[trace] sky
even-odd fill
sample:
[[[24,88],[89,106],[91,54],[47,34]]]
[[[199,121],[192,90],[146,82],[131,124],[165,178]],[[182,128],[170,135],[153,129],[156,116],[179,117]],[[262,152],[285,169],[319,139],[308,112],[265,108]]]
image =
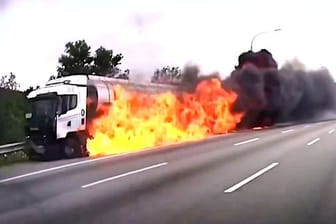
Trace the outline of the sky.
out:
[[[228,76],[237,63],[237,57],[244,51],[249,50],[252,37],[259,32],[270,31],[256,38],[253,47],[255,51],[265,47],[271,52],[280,65],[289,59],[297,58],[309,68],[327,67],[336,79],[336,64],[333,52],[336,52],[336,33],[332,22],[336,20],[333,0],[277,0],[171,0],[167,1],[153,0],[94,0],[0,0],[0,76],[14,72],[22,89],[37,85],[43,85],[51,75],[56,74],[58,59],[64,50],[65,42],[85,39],[93,51],[101,45],[123,55],[121,69],[131,69],[131,81],[144,82],[149,80],[155,69],[166,65],[183,67],[187,63],[200,65],[202,73],[220,72],[222,77]],[[271,31],[280,28],[278,32]]]

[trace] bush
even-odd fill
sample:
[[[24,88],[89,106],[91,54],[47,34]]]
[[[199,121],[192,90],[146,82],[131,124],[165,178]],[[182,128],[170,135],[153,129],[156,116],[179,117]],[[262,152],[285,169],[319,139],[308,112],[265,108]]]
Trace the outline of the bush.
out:
[[[27,101],[24,94],[22,92],[6,89],[0,88],[0,145],[14,142],[23,141],[25,138],[25,133],[24,129],[25,125],[25,116],[24,116],[27,106]]]

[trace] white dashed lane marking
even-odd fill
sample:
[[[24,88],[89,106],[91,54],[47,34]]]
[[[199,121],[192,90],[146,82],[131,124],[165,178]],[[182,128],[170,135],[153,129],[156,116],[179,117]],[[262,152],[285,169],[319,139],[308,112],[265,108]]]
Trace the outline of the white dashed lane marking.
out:
[[[277,162],[275,162],[252,175],[251,176],[236,184],[224,191],[224,193],[231,193],[235,191],[252,181],[258,177],[262,175],[268,171],[279,165],[279,163]]]
[[[252,138],[254,139],[250,139],[245,141],[239,142],[234,144],[234,146],[237,146],[249,143],[254,142],[260,140],[259,138]]]
[[[169,163],[166,162],[158,164],[143,168],[132,171],[118,175],[104,179],[97,181],[81,186],[81,188],[86,188],[94,186],[100,184],[117,179],[131,175],[142,172],[152,169],[167,165]]]
[[[280,133],[284,133],[282,134],[287,133],[295,131],[294,129],[288,129],[290,130],[285,130]]]
[[[307,143],[308,146],[310,146],[320,141],[320,138],[315,138],[315,139]]]

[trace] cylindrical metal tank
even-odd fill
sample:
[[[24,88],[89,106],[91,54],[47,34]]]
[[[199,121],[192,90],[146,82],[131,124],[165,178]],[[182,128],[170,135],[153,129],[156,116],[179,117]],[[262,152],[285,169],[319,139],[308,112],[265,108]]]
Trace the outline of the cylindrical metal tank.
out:
[[[103,107],[109,104],[112,104],[115,98],[114,89],[116,85],[120,85],[129,90],[139,92],[152,94],[165,92],[169,91],[176,92],[178,88],[177,86],[169,85],[157,84],[147,83],[149,84],[134,83],[127,81],[129,80],[115,79],[106,77],[94,76],[89,76],[88,82],[87,95],[87,115],[89,120],[92,119],[100,114],[99,110],[107,107]]]

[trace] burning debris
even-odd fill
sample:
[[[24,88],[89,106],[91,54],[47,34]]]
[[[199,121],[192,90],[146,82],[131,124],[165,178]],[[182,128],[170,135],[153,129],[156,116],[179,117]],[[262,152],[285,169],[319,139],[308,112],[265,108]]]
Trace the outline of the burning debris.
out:
[[[121,86],[115,87],[115,101],[112,106],[106,108],[102,116],[94,120],[90,127],[90,135],[95,136],[86,143],[92,156],[121,153],[140,150],[144,148],[192,140],[199,140],[211,135],[228,133],[239,128],[256,128],[273,125],[277,122],[309,119],[325,111],[335,109],[335,83],[327,70],[307,71],[294,69],[290,66],[286,66],[279,69],[277,63],[273,58],[271,53],[264,49],[258,52],[249,51],[240,55],[238,60],[239,64],[229,77],[224,80],[220,80],[219,75],[215,74],[208,76],[199,76],[199,69],[193,65],[185,68],[182,83],[178,93],[169,92],[157,94],[147,94],[128,90]]]

